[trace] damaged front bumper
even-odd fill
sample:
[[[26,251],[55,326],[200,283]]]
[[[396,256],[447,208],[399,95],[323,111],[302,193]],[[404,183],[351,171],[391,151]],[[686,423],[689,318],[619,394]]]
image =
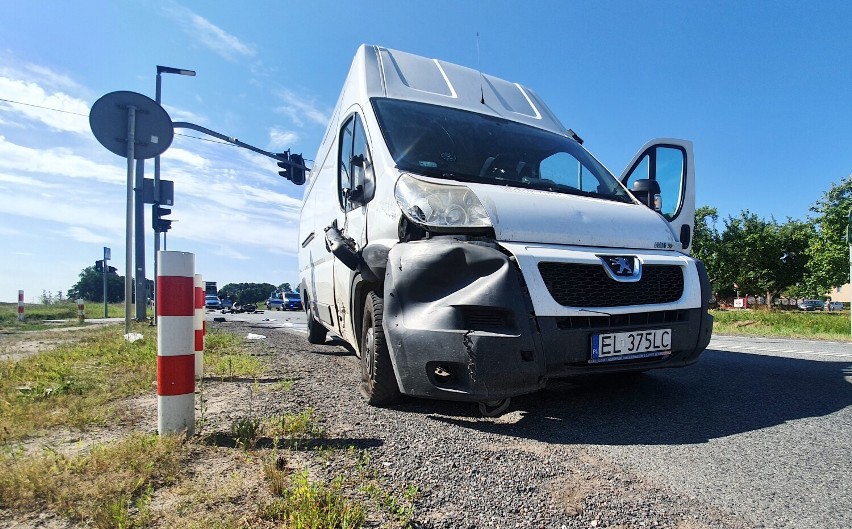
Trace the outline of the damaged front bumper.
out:
[[[400,390],[407,395],[451,400],[488,401],[534,392],[543,387],[548,378],[595,373],[606,373],[688,365],[696,360],[709,341],[712,319],[707,312],[709,285],[703,266],[698,265],[703,300],[701,308],[661,311],[637,314],[574,318],[536,316],[523,276],[514,258],[494,243],[437,238],[395,245],[389,252],[385,280],[384,327]],[[589,361],[592,334],[596,332],[621,332],[635,329],[648,330],[668,327],[673,333],[672,353],[664,357],[591,365]]]

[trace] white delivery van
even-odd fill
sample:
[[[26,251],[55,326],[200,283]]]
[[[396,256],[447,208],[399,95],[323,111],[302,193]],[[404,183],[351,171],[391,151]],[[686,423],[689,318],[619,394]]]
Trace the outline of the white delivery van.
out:
[[[686,366],[696,361],[711,339],[712,317],[708,314],[709,284],[703,264],[689,256],[694,219],[694,177],[691,142],[671,139],[654,140],[641,148],[620,179],[612,175],[554,115],[533,90],[459,65],[365,44],[358,49],[309,176],[301,214],[299,263],[302,300],[308,317],[309,341],[322,344],[329,329],[351,344],[361,359],[362,393],[374,405],[388,405],[400,395],[479,402],[484,412],[503,409],[512,396],[537,391],[551,378]]]

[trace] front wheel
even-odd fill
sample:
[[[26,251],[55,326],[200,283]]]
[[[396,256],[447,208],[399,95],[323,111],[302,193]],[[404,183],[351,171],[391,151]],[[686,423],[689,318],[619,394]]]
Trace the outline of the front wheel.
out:
[[[361,343],[361,366],[362,378],[360,386],[360,391],[369,404],[375,406],[388,406],[400,399],[400,392],[393,369],[383,330],[383,298],[375,292],[370,292],[366,299],[363,319]]]
[[[313,315],[312,310],[309,308],[306,312],[308,336],[307,337],[308,342],[312,344],[324,344],[327,336],[327,329],[322,324],[317,321]]]

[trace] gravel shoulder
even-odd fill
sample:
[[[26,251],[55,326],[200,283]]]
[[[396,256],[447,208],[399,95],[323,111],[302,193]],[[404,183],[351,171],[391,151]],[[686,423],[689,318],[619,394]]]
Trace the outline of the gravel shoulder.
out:
[[[609,527],[622,528],[659,527],[683,529],[745,528],[754,526],[701,500],[624,470],[579,444],[546,442],[541,439],[566,439],[560,431],[572,428],[571,423],[549,415],[549,411],[572,398],[570,387],[557,385],[534,395],[517,399],[512,411],[498,418],[480,418],[475,404],[409,399],[390,409],[368,407],[357,392],[359,373],[357,360],[342,344],[310,345],[301,334],[262,328],[246,322],[215,322],[211,325],[239,334],[262,333],[267,339],[246,342],[246,347],[270,358],[272,379],[293,379],[292,388],[285,392],[249,392],[247,387],[229,389],[226,394],[215,380],[205,384],[212,405],[208,427],[221,430],[233,419],[251,411],[266,416],[312,408],[323,420],[330,438],[363,449],[382,480],[398,492],[412,484],[418,491],[412,524],[418,527],[451,528],[502,527]],[[319,466],[330,480],[337,470],[334,463]]]

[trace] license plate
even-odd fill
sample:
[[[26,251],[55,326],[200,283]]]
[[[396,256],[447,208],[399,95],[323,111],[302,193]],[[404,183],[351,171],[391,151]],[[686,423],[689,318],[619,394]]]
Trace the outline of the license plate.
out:
[[[667,355],[671,352],[672,334],[671,329],[658,329],[652,330],[592,335],[592,342],[590,363],[596,363]]]

